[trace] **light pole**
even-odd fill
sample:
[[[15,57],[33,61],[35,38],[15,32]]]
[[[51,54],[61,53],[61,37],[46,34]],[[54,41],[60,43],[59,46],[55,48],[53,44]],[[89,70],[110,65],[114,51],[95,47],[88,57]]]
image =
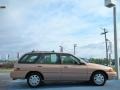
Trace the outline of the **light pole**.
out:
[[[76,54],[76,50],[77,44],[74,44],[74,56]]]
[[[18,61],[19,59],[19,57],[20,55],[18,51],[17,56]]]
[[[60,52],[63,52],[63,46],[59,46],[60,48]]]
[[[108,46],[108,52],[109,60],[108,58],[109,63],[108,63],[110,67],[111,65],[111,60],[112,48],[112,42],[108,39],[107,38]]]
[[[103,34],[102,32],[101,35],[105,35],[105,40],[106,50],[106,54],[107,66],[108,64],[108,50],[107,39],[107,35],[106,35],[108,32],[104,27],[103,31],[104,30]]]
[[[119,63],[118,54],[117,41],[117,32],[116,19],[116,3],[115,5],[116,0],[105,0],[105,6],[109,8],[113,7],[113,18],[114,32],[114,52],[115,62],[115,66],[117,73],[117,79],[119,79]]]
[[[10,56],[8,53],[7,58],[8,61],[10,57]]]
[[[0,4],[0,9],[2,9],[6,8],[6,5],[4,4]]]
[[[0,8],[6,8],[6,6],[0,6]]]

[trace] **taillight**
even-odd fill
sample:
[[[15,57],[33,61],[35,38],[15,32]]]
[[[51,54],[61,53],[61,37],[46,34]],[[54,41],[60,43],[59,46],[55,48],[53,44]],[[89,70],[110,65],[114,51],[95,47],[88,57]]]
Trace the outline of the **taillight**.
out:
[[[20,70],[20,68],[14,68],[14,71],[16,71]]]

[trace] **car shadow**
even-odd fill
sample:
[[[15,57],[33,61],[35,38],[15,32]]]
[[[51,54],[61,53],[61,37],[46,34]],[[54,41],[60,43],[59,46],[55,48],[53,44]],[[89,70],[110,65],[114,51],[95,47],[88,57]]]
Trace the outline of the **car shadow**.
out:
[[[89,82],[63,82],[65,83],[61,82],[62,83],[58,82],[60,83],[45,83],[40,86],[36,88],[31,88],[34,89],[52,89],[61,88],[65,88],[78,87],[97,87],[95,86]],[[31,89],[27,84],[26,82],[14,82],[11,87],[12,90],[17,89],[25,89],[28,90],[26,89]]]
[[[50,88],[58,87],[56,88],[61,87],[80,87],[84,86],[82,87],[86,86],[90,86],[88,87],[93,86],[95,86],[89,82],[65,82],[63,83],[50,83],[44,84],[41,86],[39,87],[43,88],[52,87]]]

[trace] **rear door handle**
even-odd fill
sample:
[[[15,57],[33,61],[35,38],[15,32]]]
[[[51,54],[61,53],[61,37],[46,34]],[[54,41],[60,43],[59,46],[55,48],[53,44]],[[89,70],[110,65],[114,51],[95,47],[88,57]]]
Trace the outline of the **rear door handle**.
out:
[[[69,68],[66,66],[64,66],[64,68]]]

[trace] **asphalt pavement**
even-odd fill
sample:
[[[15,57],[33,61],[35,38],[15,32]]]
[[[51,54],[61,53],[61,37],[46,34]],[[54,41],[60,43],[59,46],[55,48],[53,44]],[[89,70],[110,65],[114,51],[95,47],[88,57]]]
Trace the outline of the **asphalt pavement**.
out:
[[[0,73],[0,90],[119,90],[120,88],[120,80],[111,80],[107,81],[107,83],[103,86],[94,86],[88,83],[63,83],[55,84],[56,83],[49,84],[51,83],[47,84],[46,84],[40,87],[36,88],[31,88],[27,85],[26,80],[12,80],[9,75],[9,73]]]

